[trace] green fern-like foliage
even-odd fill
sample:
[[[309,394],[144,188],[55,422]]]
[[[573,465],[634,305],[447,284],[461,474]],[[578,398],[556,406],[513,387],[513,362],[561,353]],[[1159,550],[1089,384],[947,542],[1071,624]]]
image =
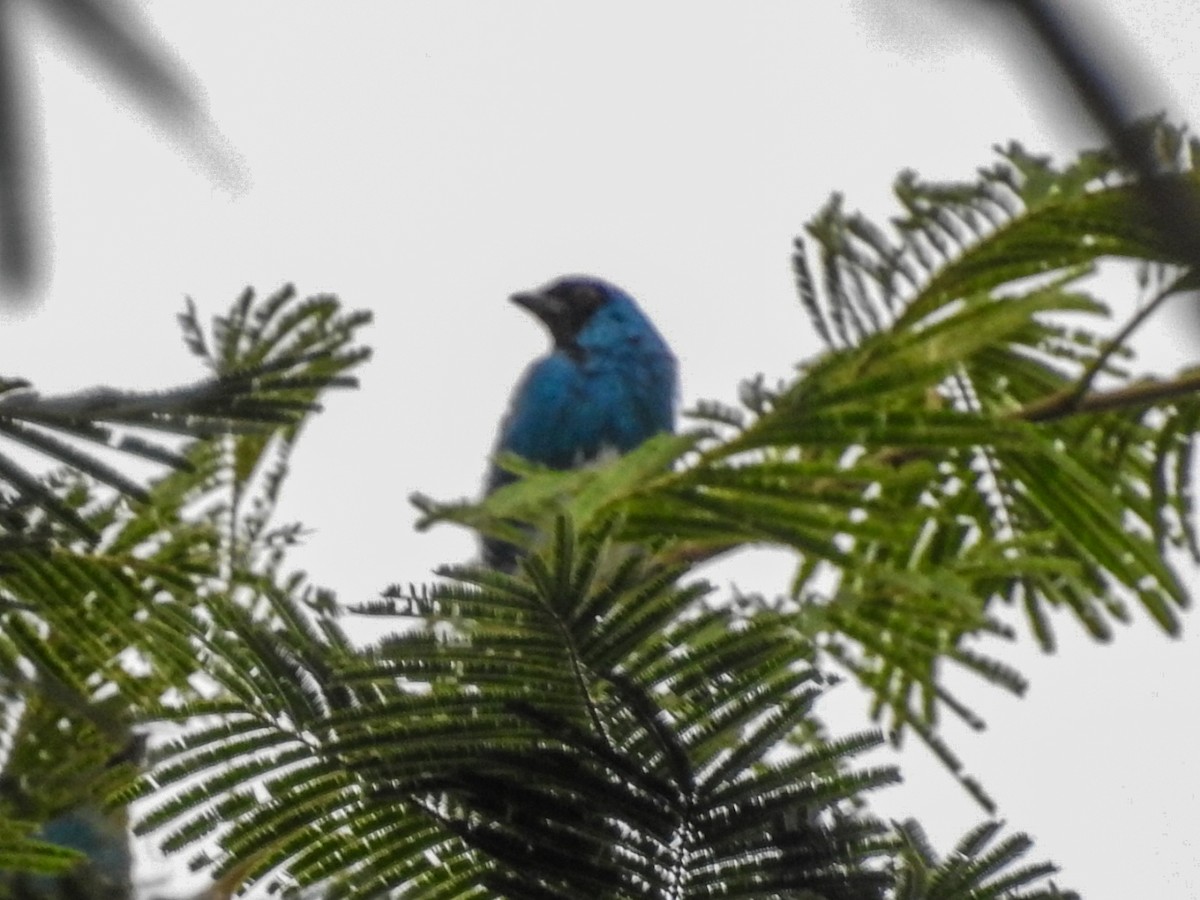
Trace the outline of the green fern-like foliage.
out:
[[[149,488],[130,491],[71,454],[52,454],[71,466],[40,480],[38,492],[15,498],[24,511],[0,557],[0,684],[8,749],[0,792],[0,812],[12,822],[43,826],[48,839],[96,816],[110,790],[136,773],[138,759],[129,753],[150,708],[184,690],[203,672],[204,660],[173,636],[172,618],[202,606],[211,592],[247,591],[244,583],[275,566],[294,529],[271,529],[269,520],[292,441],[323,390],[354,384],[348,372],[366,356],[352,341],[367,315],[341,313],[334,297],[297,300],[290,286],[258,303],[249,291],[215,325],[211,351],[191,307],[182,318],[189,345],[210,367],[213,375],[190,388],[150,395],[89,394],[48,403],[31,398],[40,418],[65,432],[96,435],[108,428],[78,416],[178,433],[183,442],[154,456],[173,469]],[[25,879],[20,896],[126,897],[132,889],[128,870],[108,875],[93,867],[71,876],[74,887]],[[11,861],[11,868],[45,872],[48,865],[35,854]],[[126,829],[120,809],[110,813],[117,836]],[[44,841],[32,849],[46,856]]]
[[[1060,891],[1052,882],[1046,886],[1044,879],[1054,873],[1054,866],[1044,863],[1012,868],[1031,848],[1032,841],[1025,835],[1012,835],[993,845],[1000,831],[1001,823],[991,822],[978,826],[961,839],[949,857],[941,860],[931,846],[919,824],[911,820],[896,826],[901,845],[899,869],[894,896],[895,900],[951,900],[967,896],[975,900],[1079,900],[1078,895],[1070,891]]]
[[[1169,634],[1177,634],[1187,595],[1166,548],[1181,547],[1197,557],[1191,467],[1200,383],[1192,372],[1164,381],[1130,373],[1127,336],[1165,299],[1195,284],[1174,239],[1160,232],[1137,187],[1106,153],[1088,153],[1062,169],[1013,145],[972,184],[926,184],[910,173],[900,176],[895,192],[906,213],[885,229],[846,209],[838,196],[811,222],[793,257],[800,300],[830,349],[776,386],[759,377],[742,386],[742,409],[704,402],[692,414],[712,430],[681,446],[664,443],[607,471],[538,475],[497,494],[484,505],[442,504],[417,496],[426,524],[449,519],[520,541],[511,520],[538,522],[562,507],[581,521],[621,509],[624,538],[637,543],[671,535],[679,558],[697,560],[753,543],[791,548],[799,563],[788,597],[796,629],[811,635],[821,657],[852,673],[875,697],[873,712],[896,739],[911,729],[958,772],[959,763],[938,737],[938,721],[948,712],[979,728],[983,722],[947,688],[947,669],[971,673],[1011,692],[1024,691],[1023,677],[980,646],[980,637],[1016,637],[1011,609],[1020,609],[1033,637],[1047,650],[1054,645],[1052,621],[1061,611],[1102,641],[1139,606]],[[1087,278],[1101,261],[1116,259],[1139,265],[1151,294],[1142,310],[1110,338],[1104,334],[1109,308],[1087,291]],[[1162,159],[1162,180],[1180,191],[1195,192],[1197,143],[1157,121],[1143,129]],[[990,806],[977,783],[963,775],[963,784]]]
[[[784,620],[739,622],[693,615],[706,586],[678,587],[676,570],[643,553],[612,553],[606,529],[577,537],[564,521],[553,545],[518,578],[470,567],[446,570],[447,582],[423,591],[393,589],[372,614],[399,618],[395,635],[366,652],[355,651],[328,624],[319,632],[280,594],[276,624],[267,627],[232,605],[221,607],[209,673],[233,700],[179,708],[173,715],[190,719],[224,713],[218,722],[182,739],[141,785],[142,792],[177,793],[148,815],[142,828],[160,828],[179,821],[169,847],[215,835],[219,840],[218,873],[250,858],[249,878],[284,869],[277,886],[325,883],[328,896],[378,897],[402,886],[422,897],[704,896],[718,886],[765,896],[882,897],[888,876],[870,862],[885,852],[884,828],[852,807],[861,793],[896,778],[892,770],[850,769],[846,761],[879,741],[871,734],[828,743],[801,736],[818,688],[818,673],[798,660],[805,648]],[[209,771],[195,789],[183,785]]]
[[[812,642],[783,615],[760,612],[750,617],[706,605],[711,587],[679,582],[686,569],[658,550],[614,544],[621,523],[609,519],[582,533],[560,518],[548,543],[514,576],[470,566],[445,569],[442,583],[426,588],[392,587],[381,602],[359,610],[393,625],[391,635],[369,649],[354,648],[329,618],[313,620],[309,591],[297,580],[263,593],[271,612],[255,615],[231,598],[211,598],[204,612],[175,624],[206,652],[216,697],[161,707],[161,718],[191,724],[190,731],[160,751],[156,765],[117,799],[149,798],[152,807],[138,825],[173,851],[200,844],[192,864],[210,868],[221,881],[257,882],[288,895],[317,887],[321,897],[636,897],[889,898],[914,868],[903,840],[864,810],[864,795],[897,779],[895,769],[855,765],[852,759],[880,743],[875,733],[828,739],[812,713],[824,681],[811,662]],[[1014,862],[1025,848],[1007,844],[978,878],[961,878],[963,897]],[[1010,872],[1009,885],[1028,884],[1054,869]]]
[[[141,504],[100,494],[94,471],[43,486],[101,537],[91,544],[51,510],[29,516],[43,545],[12,545],[0,583],[10,592],[1,651],[17,711],[29,692],[111,746],[157,722],[148,759],[111,766],[95,752],[86,796],[104,796],[113,810],[141,800],[136,830],[212,873],[219,886],[328,897],[1051,898],[1053,866],[1023,862],[1029,841],[984,824],[942,859],[913,824],[890,827],[870,816],[870,795],[899,776],[872,758],[881,734],[829,735],[816,705],[836,672],[849,673],[874,694],[873,715],[895,736],[912,730],[957,768],[938,726],[946,712],[979,723],[946,686],[952,668],[1020,692],[1022,676],[980,649],[980,638],[1028,633],[1051,647],[1053,620],[1073,619],[1099,639],[1139,608],[1174,634],[1187,598],[1166,548],[1194,548],[1190,455],[1199,383],[1190,373],[1159,381],[1135,376],[1126,342],[1142,315],[1111,336],[1085,277],[1106,257],[1141,262],[1157,299],[1191,286],[1190,275],[1123,172],[1100,153],[1059,169],[1012,146],[972,184],[931,186],[904,175],[896,188],[906,214],[884,230],[832,202],[811,224],[794,260],[801,302],[830,347],[786,382],[744,384],[740,409],[702,403],[695,432],[658,438],[603,468],[548,474],[514,458],[500,461],[527,477],[478,504],[418,500],[429,522],[450,519],[528,546],[516,575],[454,565],[434,585],[394,588],[358,613],[376,617],[389,635],[371,647],[355,647],[342,631],[333,597],[286,567],[296,531],[270,522],[291,445],[321,389],[345,383],[358,324],[328,299],[244,298],[207,339],[190,312],[184,321],[190,344],[221,378],[243,371],[264,396],[239,401],[253,428],[232,421],[176,451],[185,464],[150,485]],[[722,597],[693,572],[710,558],[754,543],[789,548],[798,563],[790,589],[770,600]],[[1193,191],[1192,146],[1179,131],[1151,125],[1168,182]],[[42,799],[38,817],[67,800]]]

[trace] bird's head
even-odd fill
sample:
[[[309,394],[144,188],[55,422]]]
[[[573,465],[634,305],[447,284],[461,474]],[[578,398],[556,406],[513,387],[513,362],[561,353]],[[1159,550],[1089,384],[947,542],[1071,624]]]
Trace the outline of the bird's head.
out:
[[[514,294],[511,300],[537,316],[550,331],[556,349],[578,359],[586,351],[613,350],[631,344],[648,344],[645,349],[652,352],[665,348],[665,343],[631,297],[621,289],[601,279],[583,276],[568,276],[556,280],[537,290]]]

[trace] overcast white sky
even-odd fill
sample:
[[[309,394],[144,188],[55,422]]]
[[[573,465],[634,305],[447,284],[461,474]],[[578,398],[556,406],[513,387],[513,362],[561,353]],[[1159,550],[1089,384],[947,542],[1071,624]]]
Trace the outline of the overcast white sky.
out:
[[[191,380],[201,374],[179,339],[174,316],[188,294],[209,314],[221,311],[247,283],[265,292],[292,280],[302,293],[330,291],[378,316],[368,338],[376,353],[358,393],[334,396],[301,445],[282,513],[315,529],[295,561],[350,603],[370,598],[388,583],[424,580],[435,565],[474,554],[471,537],[447,528],[416,535],[410,491],[451,498],[477,492],[496,424],[518,372],[546,346],[543,333],[504,298],[567,271],[603,274],[637,295],[681,358],[685,406],[703,397],[733,401],[738,380],[759,371],[778,377],[820,349],[794,296],[788,260],[791,237],[834,189],[877,218],[896,212],[887,190],[898,169],[912,166],[928,177],[965,178],[992,160],[991,146],[1012,139],[1062,156],[1099,140],[1063,103],[1062,92],[997,19],[962,17],[969,0],[863,0],[840,4],[769,0],[752,3],[326,2],[146,3],[146,14],[204,86],[213,116],[243,159],[249,186],[237,195],[214,185],[167,134],[146,125],[123,92],[85,67],[53,28],[38,24],[26,49],[41,92],[36,114],[48,148],[43,175],[53,266],[36,312],[4,321],[0,339],[6,375],[21,374],[48,391],[101,383],[146,388]],[[1139,614],[1112,646],[1094,647],[1063,617],[1058,655],[1043,658],[1024,643],[1003,653],[1033,680],[1024,701],[966,682],[962,691],[991,724],[982,736],[948,728],[950,743],[1000,802],[1002,817],[1037,840],[1036,854],[1062,865],[1061,881],[1091,900],[1189,900],[1200,895],[1200,790],[1195,766],[1200,649],[1194,630],[1171,643]],[[1071,4],[1153,72],[1140,89],[1168,103],[1175,119],[1196,121],[1200,105],[1200,5],[1191,0],[1078,0]],[[876,810],[889,817],[917,816],[943,851],[983,814],[922,749],[902,756],[908,784],[876,795]],[[788,567],[776,556],[755,553],[711,573],[717,582],[770,592],[785,586]],[[1193,333],[1162,321],[1144,339],[1157,365],[1194,363]],[[836,728],[862,728],[866,704],[847,686],[827,706]]]

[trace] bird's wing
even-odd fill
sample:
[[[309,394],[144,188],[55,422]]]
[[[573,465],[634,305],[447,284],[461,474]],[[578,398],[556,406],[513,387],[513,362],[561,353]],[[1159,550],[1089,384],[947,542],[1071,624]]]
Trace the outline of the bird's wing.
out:
[[[533,363],[516,388],[508,415],[502,425],[496,450],[514,453],[524,458],[555,468],[564,468],[572,465],[576,450],[591,437],[589,432],[595,428],[587,397],[586,375],[575,362],[558,353]]]

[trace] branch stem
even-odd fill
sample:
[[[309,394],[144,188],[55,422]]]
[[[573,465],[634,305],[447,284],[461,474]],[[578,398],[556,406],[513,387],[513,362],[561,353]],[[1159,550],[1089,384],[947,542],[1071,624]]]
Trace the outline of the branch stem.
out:
[[[1124,387],[1108,391],[1092,391],[1077,397],[1077,389],[1073,387],[1027,405],[1009,414],[1008,418],[1034,422],[1042,422],[1062,419],[1074,414],[1105,412],[1140,407],[1200,392],[1200,371],[1192,371],[1169,380],[1147,379]]]

